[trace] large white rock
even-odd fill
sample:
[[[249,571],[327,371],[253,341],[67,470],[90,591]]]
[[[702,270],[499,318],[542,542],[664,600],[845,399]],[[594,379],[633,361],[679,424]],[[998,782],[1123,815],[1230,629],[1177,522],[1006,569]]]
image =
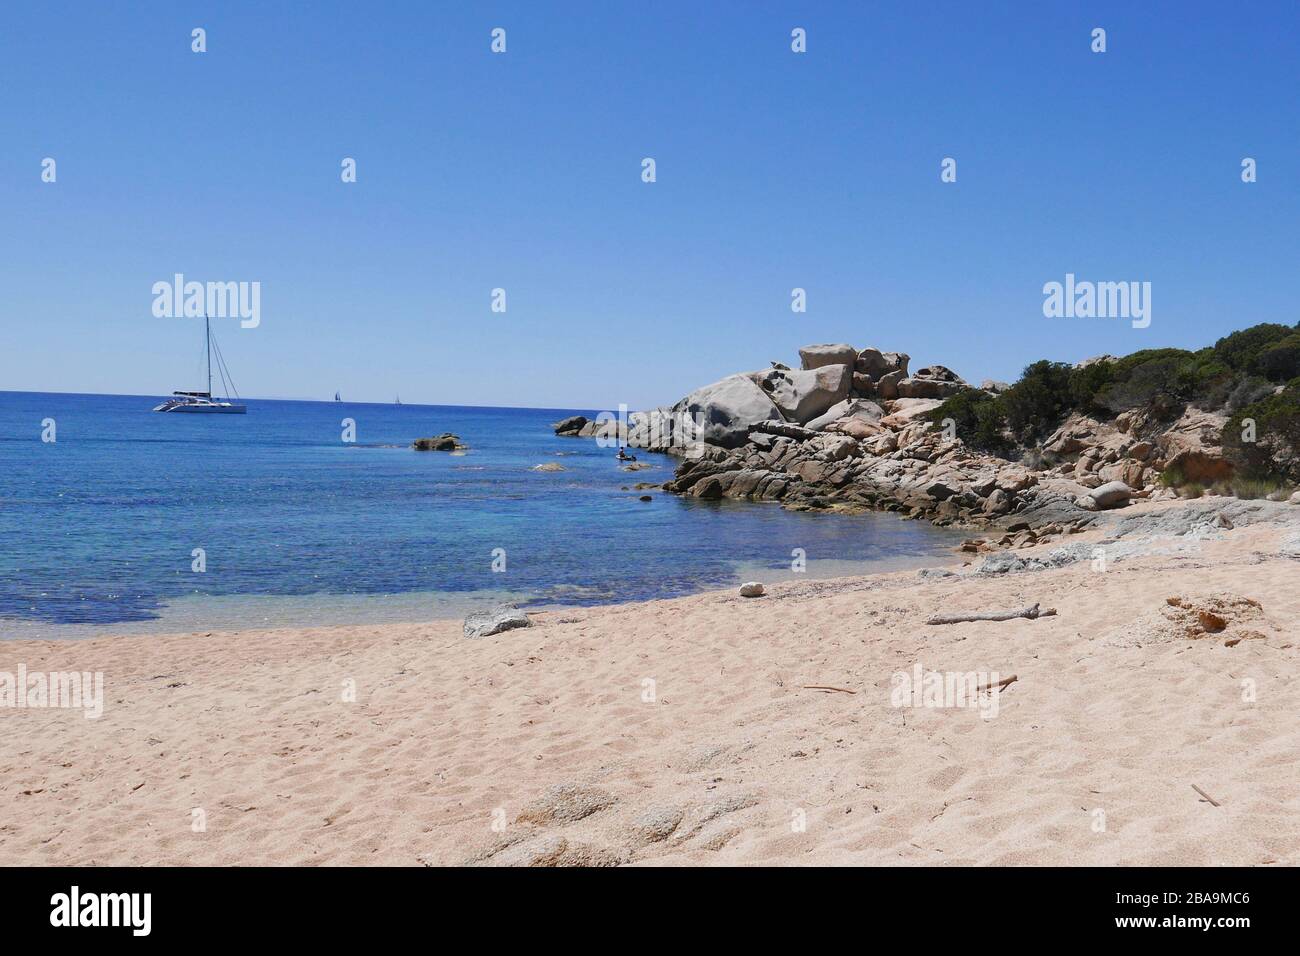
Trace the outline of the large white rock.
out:
[[[828,411],[831,407],[847,398],[851,382],[851,370],[845,365],[828,365],[812,370],[783,370],[774,368],[751,374],[754,382],[767,394],[785,419],[804,424]]]
[[[857,359],[858,353],[853,346],[845,344],[820,344],[801,347],[799,353],[803,370],[812,370],[831,365],[846,365],[851,371]]]
[[[784,417],[772,398],[747,375],[736,374],[697,390],[671,407],[671,411],[679,421],[682,414],[702,427],[700,436],[706,443],[728,447],[736,447],[745,443],[750,427],[758,423]]]
[[[698,389],[673,405],[629,414],[626,443],[634,447],[681,453],[699,442],[731,448],[744,444],[752,426],[761,422],[784,419],[769,395],[748,374],[736,374]]]

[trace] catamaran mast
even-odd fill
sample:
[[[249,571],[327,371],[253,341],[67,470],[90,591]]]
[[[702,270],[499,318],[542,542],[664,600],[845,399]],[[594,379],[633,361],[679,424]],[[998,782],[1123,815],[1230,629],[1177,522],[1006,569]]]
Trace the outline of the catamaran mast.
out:
[[[210,399],[211,396],[211,350],[210,327],[210,319],[205,314],[205,339],[206,353],[207,375],[207,392]]]

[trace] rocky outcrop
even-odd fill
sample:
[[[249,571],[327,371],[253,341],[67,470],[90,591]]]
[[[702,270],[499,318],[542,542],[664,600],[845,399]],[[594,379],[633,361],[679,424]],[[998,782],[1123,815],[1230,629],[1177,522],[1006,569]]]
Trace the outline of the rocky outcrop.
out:
[[[1223,416],[1190,411],[1172,425],[1132,411],[1107,422],[1079,414],[1070,415],[1022,464],[975,451],[937,427],[931,419],[944,400],[971,388],[953,369],[932,363],[909,374],[910,355],[834,344],[800,348],[800,370],[774,362],[770,369],[731,376],[697,391],[674,405],[629,416],[625,440],[629,445],[684,454],[685,458],[663,491],[708,500],[724,498],[774,502],[791,509],[888,510],[946,525],[964,525],[988,532],[966,543],[965,551],[1024,547],[1087,528],[1104,519],[1100,513],[1138,498],[1173,496],[1158,484],[1163,470],[1177,464],[1192,479],[1215,475],[1225,464],[1216,442]],[[557,434],[616,435],[618,424],[575,417],[556,424]],[[983,391],[997,393],[1008,386],[986,380]]]
[[[1030,544],[1091,525],[1098,516],[1074,503],[1086,489],[1071,481],[1054,477],[1043,479],[1018,464],[970,452],[960,441],[946,441],[930,422],[919,420],[864,440],[830,432],[813,433],[808,437],[774,437],[768,442],[752,442],[735,449],[708,449],[700,458],[683,463],[664,491],[705,499],[726,498],[776,502],[795,510],[830,509],[843,511],[886,510],[932,519],[939,524],[957,524],[1003,530],[1005,534],[989,540],[990,548],[1001,543]]]
[[[411,449],[423,451],[448,451],[463,450],[467,447],[461,441],[459,437],[451,433],[444,433],[437,436],[415,439],[411,445]]]
[[[552,424],[555,435],[575,436],[581,433],[583,427],[587,425],[589,420],[584,416],[579,415],[568,417]]]

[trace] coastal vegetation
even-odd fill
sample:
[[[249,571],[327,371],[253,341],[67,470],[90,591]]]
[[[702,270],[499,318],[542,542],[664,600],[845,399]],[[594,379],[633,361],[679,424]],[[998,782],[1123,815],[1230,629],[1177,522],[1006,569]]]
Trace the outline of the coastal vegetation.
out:
[[[1005,457],[1029,451],[1044,442],[1072,414],[1104,421],[1123,416],[1154,426],[1175,421],[1190,408],[1227,415],[1218,439],[1225,457],[1239,474],[1237,487],[1254,492],[1271,484],[1278,487],[1300,475],[1300,327],[1267,322],[1237,331],[1198,351],[1170,348],[1142,350],[1121,358],[1105,356],[1076,365],[1043,360],[1028,365],[1019,380],[1001,392],[969,389],[947,399],[928,416],[933,423],[951,419],[968,447]],[[1161,477],[1162,485],[1184,487],[1197,482],[1178,468]]]

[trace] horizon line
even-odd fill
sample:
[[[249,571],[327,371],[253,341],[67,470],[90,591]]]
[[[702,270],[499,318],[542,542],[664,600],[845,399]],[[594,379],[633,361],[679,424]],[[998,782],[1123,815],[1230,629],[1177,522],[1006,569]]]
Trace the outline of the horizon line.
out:
[[[569,412],[595,411],[597,406],[586,408],[566,408],[555,406],[492,405],[410,402],[399,403],[388,401],[357,401],[326,399],[249,396],[240,396],[236,399],[241,402],[286,402],[352,405],[364,404],[399,407],[454,408],[467,408],[491,410],[523,410]],[[0,395],[52,395],[93,397],[126,397],[153,400],[164,396],[158,394],[105,392],[93,393],[57,390],[42,391],[38,390],[0,389]]]

